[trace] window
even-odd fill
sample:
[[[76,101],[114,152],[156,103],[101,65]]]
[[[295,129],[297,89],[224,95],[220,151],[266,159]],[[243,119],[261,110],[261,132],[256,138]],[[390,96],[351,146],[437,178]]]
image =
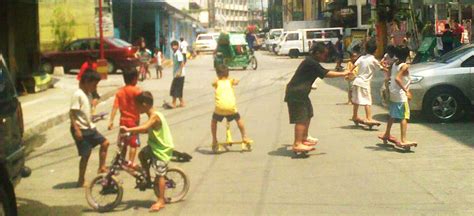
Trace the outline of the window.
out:
[[[80,41],[76,41],[72,43],[67,47],[66,48],[65,50],[68,51],[73,51],[84,50],[88,50],[90,48],[88,42],[83,40],[78,40]]]
[[[286,38],[286,41],[290,41],[299,40],[299,34],[297,33],[289,33]]]
[[[316,31],[307,31],[306,34],[307,39],[317,39],[322,38],[322,31],[318,31],[320,30]]]
[[[461,64],[461,67],[474,67],[474,56],[472,56],[470,57]]]
[[[337,37],[341,34],[339,30],[325,30],[325,37],[328,38],[339,38]]]

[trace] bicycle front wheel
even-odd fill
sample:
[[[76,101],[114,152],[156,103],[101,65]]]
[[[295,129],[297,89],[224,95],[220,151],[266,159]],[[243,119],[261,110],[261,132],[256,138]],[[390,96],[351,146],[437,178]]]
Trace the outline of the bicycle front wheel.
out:
[[[113,176],[107,177],[107,175],[99,175],[91,181],[90,185],[86,189],[86,198],[88,203],[92,208],[101,212],[105,212],[113,210],[121,202],[123,195],[123,188],[120,182]]]
[[[170,168],[167,172],[165,178],[166,180],[165,185],[166,189],[165,194],[166,202],[168,203],[172,203],[180,201],[185,197],[189,189],[189,184],[190,186],[189,180],[187,176],[184,172],[184,171],[178,168]],[[158,198],[159,196],[159,188],[157,184],[155,184],[154,189],[155,194]]]

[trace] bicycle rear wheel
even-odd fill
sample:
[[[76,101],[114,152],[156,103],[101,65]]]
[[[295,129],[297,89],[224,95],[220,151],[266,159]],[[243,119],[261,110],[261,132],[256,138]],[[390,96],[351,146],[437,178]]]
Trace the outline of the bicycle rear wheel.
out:
[[[99,175],[91,181],[90,185],[86,189],[86,198],[88,203],[92,208],[101,212],[105,212],[113,210],[121,202],[123,195],[123,188],[120,182],[113,176],[107,177],[107,175]]]
[[[180,201],[185,197],[189,189],[189,180],[187,176],[184,172],[184,171],[178,168],[170,168],[167,172],[165,177],[166,181],[165,185],[166,185],[165,197],[167,203],[172,203]],[[159,188],[155,183],[154,190],[155,194],[158,198],[159,194]]]

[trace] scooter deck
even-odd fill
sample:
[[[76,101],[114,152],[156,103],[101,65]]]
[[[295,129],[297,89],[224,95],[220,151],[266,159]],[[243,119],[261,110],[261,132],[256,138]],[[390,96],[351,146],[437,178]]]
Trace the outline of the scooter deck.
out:
[[[403,145],[397,140],[392,140],[388,139],[386,140],[382,139],[379,137],[384,143],[384,144],[388,144],[392,146],[394,148],[400,149],[408,151],[412,150],[411,149],[411,147],[417,147],[417,143]]]
[[[350,119],[348,120],[352,121],[356,126],[364,127],[363,128],[367,127],[371,130],[374,128],[372,127],[377,127],[381,125],[381,123],[377,122],[369,122],[357,121]]]
[[[211,145],[213,152],[216,153],[224,151],[228,151],[230,150],[229,147],[231,147],[233,145],[242,145],[242,151],[252,151],[252,147],[253,141],[248,142],[240,141],[234,141],[232,142],[220,142],[215,145]]]

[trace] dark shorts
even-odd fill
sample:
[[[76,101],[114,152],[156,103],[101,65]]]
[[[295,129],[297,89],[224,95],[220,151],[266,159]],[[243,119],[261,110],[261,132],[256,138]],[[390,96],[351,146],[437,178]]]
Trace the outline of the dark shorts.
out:
[[[170,95],[171,97],[182,98],[183,96],[183,89],[185,77],[184,76],[182,77],[175,77],[172,82],[170,91]]]
[[[290,124],[303,123],[305,123],[309,121],[313,116],[313,108],[310,100],[309,99],[305,101],[287,101],[288,108],[289,114]]]
[[[91,152],[94,147],[103,143],[106,141],[106,138],[102,135],[95,129],[91,129],[81,130],[83,138],[80,142],[75,136],[74,130],[71,126],[70,130],[78,151],[79,156],[83,157],[85,156],[89,156]]]
[[[164,68],[160,65],[156,65],[155,67],[157,71],[162,71],[163,69]]]
[[[232,122],[230,121],[236,120],[236,121],[240,120],[240,115],[237,111],[237,113],[230,115],[225,116],[214,113],[213,114],[212,119],[219,122],[222,122],[223,119],[226,118],[227,122]]]
[[[185,64],[187,61],[187,53],[182,53],[183,55],[183,60]]]
[[[164,162],[154,155],[152,150],[150,146],[148,145],[142,149],[139,154],[139,157],[141,161],[145,161],[150,162],[150,169],[154,169],[149,171],[154,171],[156,176],[165,176],[168,170],[168,163]]]

